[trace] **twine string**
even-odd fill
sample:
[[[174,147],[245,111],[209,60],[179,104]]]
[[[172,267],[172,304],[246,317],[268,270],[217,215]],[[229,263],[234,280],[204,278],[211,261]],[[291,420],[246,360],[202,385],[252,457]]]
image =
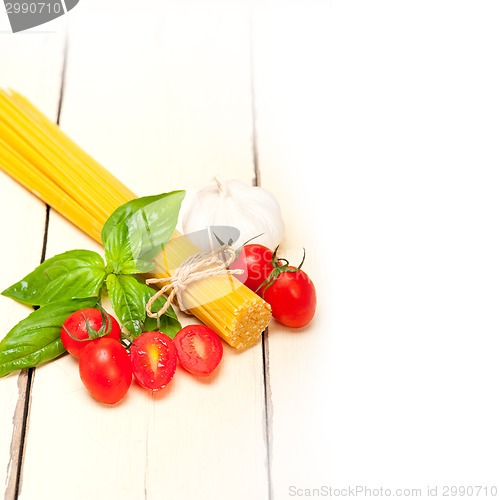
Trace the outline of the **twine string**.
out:
[[[217,249],[209,252],[199,252],[189,257],[182,262],[175,271],[172,276],[164,278],[152,278],[146,280],[146,284],[163,284],[162,288],[151,297],[146,306],[146,310],[149,317],[154,318],[158,318],[163,315],[176,297],[181,310],[186,310],[182,297],[182,293],[190,283],[214,276],[242,274],[245,270],[239,269],[231,270],[227,268],[236,259],[236,253],[233,247],[225,245]],[[153,303],[163,295],[167,295],[167,299],[164,305],[156,314],[151,311]],[[225,258],[220,258],[219,254],[223,254]]]

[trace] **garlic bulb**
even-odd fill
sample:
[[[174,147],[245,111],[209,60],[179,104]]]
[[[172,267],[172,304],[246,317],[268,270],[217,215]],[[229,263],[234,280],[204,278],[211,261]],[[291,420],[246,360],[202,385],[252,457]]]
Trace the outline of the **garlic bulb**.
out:
[[[193,197],[183,216],[182,227],[185,234],[206,229],[209,226],[231,226],[237,228],[240,232],[239,238],[232,245],[237,248],[252,238],[261,234],[254,242],[264,245],[273,250],[281,241],[283,234],[284,226],[279,205],[275,197],[263,188],[250,186],[238,180],[223,182],[216,178],[216,183],[200,190]]]

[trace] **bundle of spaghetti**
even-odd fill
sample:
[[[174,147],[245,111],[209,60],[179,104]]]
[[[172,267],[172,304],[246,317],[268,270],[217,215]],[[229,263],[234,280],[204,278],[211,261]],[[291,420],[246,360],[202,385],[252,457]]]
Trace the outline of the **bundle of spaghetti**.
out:
[[[100,234],[106,219],[122,204],[135,198],[135,194],[75,143],[24,97],[15,92],[0,90],[0,168],[95,240],[101,243]],[[269,305],[234,277],[226,275],[206,278],[189,285],[181,296],[186,308],[206,325],[214,330],[234,348],[244,348],[257,341],[270,320],[271,312]],[[199,250],[188,239],[176,230],[172,238],[155,260],[157,267],[150,276],[157,278],[169,277],[184,261]]]

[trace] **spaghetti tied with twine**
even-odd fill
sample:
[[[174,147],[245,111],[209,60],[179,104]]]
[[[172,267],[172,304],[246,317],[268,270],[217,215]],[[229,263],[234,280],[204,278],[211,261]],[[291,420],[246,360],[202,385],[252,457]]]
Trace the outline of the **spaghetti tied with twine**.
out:
[[[149,317],[154,318],[158,318],[165,313],[176,297],[180,309],[186,312],[182,298],[182,293],[190,283],[214,276],[242,274],[245,270],[239,269],[231,270],[227,268],[236,258],[236,252],[232,246],[224,245],[217,249],[209,252],[199,252],[187,258],[180,264],[171,277],[163,278],[152,278],[146,280],[146,284],[165,284],[162,288],[150,298],[146,306],[146,310]],[[151,311],[153,303],[164,294],[168,294],[167,300],[161,309],[156,314]],[[217,254],[223,254],[227,256],[223,261]]]

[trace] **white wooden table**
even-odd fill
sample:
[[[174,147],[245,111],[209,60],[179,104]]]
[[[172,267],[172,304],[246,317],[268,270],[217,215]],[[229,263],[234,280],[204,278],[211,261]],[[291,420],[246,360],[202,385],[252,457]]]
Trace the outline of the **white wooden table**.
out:
[[[306,270],[316,283],[319,303],[317,315],[308,327],[293,332],[272,321],[261,343],[239,354],[227,346],[218,375],[202,382],[180,370],[168,388],[154,396],[133,385],[124,402],[112,408],[95,402],[81,385],[75,360],[67,355],[38,368],[0,379],[0,480],[6,499],[66,499],[281,500],[319,489],[357,487],[419,489],[425,498],[429,488],[457,485],[499,485],[499,401],[497,397],[499,332],[499,175],[499,70],[499,10],[495,2],[401,1],[276,2],[82,0],[68,15],[27,33],[9,34],[7,20],[0,18],[0,85],[23,93],[72,138],[139,195],[205,186],[216,175],[262,185],[279,198],[287,228],[281,251],[295,264],[307,248]],[[103,249],[0,171],[1,288],[5,288],[36,267],[43,258],[73,248]],[[28,308],[0,297],[0,337],[28,313]],[[179,316],[184,326],[193,319]]]

